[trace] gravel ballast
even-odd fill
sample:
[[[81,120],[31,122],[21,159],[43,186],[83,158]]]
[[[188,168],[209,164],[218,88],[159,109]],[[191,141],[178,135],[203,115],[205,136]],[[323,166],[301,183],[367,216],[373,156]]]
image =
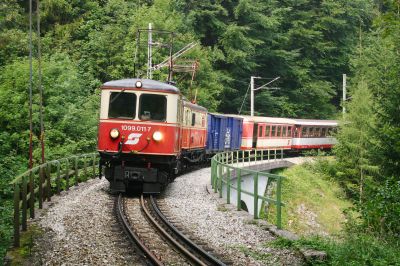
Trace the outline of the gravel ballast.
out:
[[[256,225],[254,221],[248,213],[243,211],[238,211],[230,205],[224,204],[223,200],[218,198],[217,194],[205,188],[210,182],[210,168],[206,168],[178,177],[167,189],[164,196],[164,201],[171,216],[175,217],[181,224],[197,238],[203,240],[220,254],[228,255],[230,261],[235,265],[301,265],[303,261],[300,256],[292,251],[268,247],[267,243],[276,238],[270,232]]]
[[[52,204],[35,223],[41,227],[45,233],[35,244],[32,262],[36,265],[138,265],[139,257],[134,252],[128,241],[119,226],[113,213],[114,197],[108,193],[109,182],[103,178],[102,180],[97,179],[91,180],[76,187],[61,196],[53,197]]]

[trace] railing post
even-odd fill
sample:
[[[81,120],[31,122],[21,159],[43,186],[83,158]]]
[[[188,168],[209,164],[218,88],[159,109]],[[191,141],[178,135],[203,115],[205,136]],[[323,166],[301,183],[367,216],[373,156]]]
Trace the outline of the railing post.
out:
[[[239,169],[241,168],[237,169],[237,210],[240,211],[241,209],[241,169]]]
[[[61,169],[60,163],[61,162],[57,161],[56,178],[56,191],[57,195],[60,195],[61,187],[61,180],[60,167]]]
[[[282,179],[280,176],[277,180],[277,228],[280,229],[282,228],[281,221],[281,189],[281,185]]]
[[[211,185],[213,189],[214,187],[214,180],[215,178],[214,173],[215,163],[213,158],[211,158]]]
[[[231,169],[229,168],[227,168],[227,204],[230,204],[230,187]]]
[[[51,201],[51,192],[52,194],[51,187],[51,164],[49,161],[47,164],[46,175],[47,183],[46,190],[47,194],[46,192],[47,201]]]
[[[242,150],[242,167],[244,167],[245,163],[245,150]]]
[[[66,162],[65,167],[66,167],[65,172],[66,188],[67,192],[68,191],[70,187],[69,180],[69,160],[70,159],[66,158]]]
[[[84,162],[83,160],[84,164],[84,179],[82,180],[87,181],[88,178],[87,173],[87,163],[86,154],[83,158]]]
[[[223,181],[224,167],[221,163],[221,173],[222,171],[219,181],[219,197],[222,198],[222,193]]]
[[[220,182],[222,181],[220,181],[222,178],[222,164],[218,161],[217,165],[218,169],[218,173],[217,177],[216,184],[214,191],[216,193],[217,193],[219,186],[220,188]]]
[[[30,192],[29,203],[30,214],[30,218],[33,219],[35,218],[35,209],[34,202],[35,204],[34,180],[34,174],[31,170],[29,177],[29,188]]]
[[[14,247],[19,247],[20,245],[20,215],[19,211],[20,195],[20,190],[19,185],[20,184],[16,183],[14,185]]]
[[[270,160],[270,149],[268,149],[268,163]]]
[[[39,209],[42,209],[43,207],[43,179],[44,171],[43,166],[40,166],[39,173],[39,185],[38,192],[39,196],[38,194],[39,204]]]
[[[78,158],[79,157],[75,156],[74,164],[75,178],[75,186],[78,186],[79,182],[80,182],[79,177],[78,162]]]
[[[274,161],[276,161],[277,157],[277,151],[278,150],[274,149]]]
[[[27,183],[26,176],[23,176],[22,179],[22,230],[25,231],[27,230]]]
[[[258,174],[257,172],[254,176],[254,219],[258,219]]]
[[[281,158],[283,161],[284,154],[283,153],[283,149],[281,149]]]

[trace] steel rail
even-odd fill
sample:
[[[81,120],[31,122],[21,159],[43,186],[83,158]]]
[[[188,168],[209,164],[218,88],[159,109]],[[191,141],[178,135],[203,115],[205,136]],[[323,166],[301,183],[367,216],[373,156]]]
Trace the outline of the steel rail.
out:
[[[182,253],[189,259],[197,265],[205,266],[208,264],[206,264],[198,258],[195,256],[188,250],[173,238],[170,234],[165,231],[165,229],[161,227],[153,217],[150,212],[148,208],[145,205],[144,198],[142,194],[140,200],[142,209],[151,223],[158,229],[160,233],[176,247]]]
[[[131,241],[135,242],[139,247],[145,254],[146,258],[150,260],[154,265],[164,265],[153,253],[153,252],[148,249],[140,239],[135,232],[133,232],[129,223],[124,214],[124,210],[122,196],[120,193],[117,199],[117,207],[116,209],[117,215],[121,222],[124,230],[127,234]]]
[[[161,211],[158,206],[153,196],[150,196],[150,199],[153,210],[154,210],[162,222],[175,234],[188,246],[194,251],[198,253],[205,260],[212,265],[227,265],[218,259],[207,252],[192,241],[189,239],[178,230],[175,226],[170,223]]]

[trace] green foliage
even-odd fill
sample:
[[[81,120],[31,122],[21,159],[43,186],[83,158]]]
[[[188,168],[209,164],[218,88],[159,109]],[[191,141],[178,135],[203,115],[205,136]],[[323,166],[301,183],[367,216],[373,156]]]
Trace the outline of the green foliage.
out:
[[[366,230],[390,236],[400,234],[400,223],[398,216],[400,209],[398,202],[399,189],[400,157],[400,119],[398,114],[400,103],[400,89],[399,85],[400,61],[398,56],[400,25],[398,21],[398,4],[390,2],[385,2],[380,9],[385,11],[377,17],[373,31],[366,36],[361,35],[362,39],[352,61],[355,73],[351,83],[351,101],[347,106],[348,112],[344,118],[337,137],[339,144],[334,148],[338,159],[338,177],[346,186],[351,197],[358,202],[357,208],[360,212],[365,231]]]
[[[330,235],[338,233],[343,229],[346,218],[344,211],[352,207],[351,201],[347,200],[343,191],[338,182],[326,173],[335,172],[335,164],[332,158],[326,158],[322,157],[315,162],[311,162],[298,165],[282,170],[278,170],[278,174],[285,177],[282,184],[282,199],[285,204],[282,210],[282,220],[283,228],[301,235],[311,235],[315,234],[322,235]],[[268,213],[262,214],[270,223],[275,221],[275,209],[272,205],[268,207]]]
[[[314,261],[312,265],[383,265],[400,265],[400,261],[398,259],[400,255],[400,243],[395,239],[385,240],[366,234],[354,232],[347,232],[346,234],[336,238],[324,238],[317,236],[304,238],[294,241],[279,238],[275,241],[266,243],[266,246],[282,248],[303,249],[311,249],[325,251],[328,256],[328,260],[323,262]]]

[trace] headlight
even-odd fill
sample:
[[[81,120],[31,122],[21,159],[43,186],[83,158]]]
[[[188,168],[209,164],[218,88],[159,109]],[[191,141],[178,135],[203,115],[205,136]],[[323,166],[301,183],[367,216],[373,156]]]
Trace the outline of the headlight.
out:
[[[141,88],[142,86],[142,82],[140,81],[136,81],[135,85],[137,88]]]
[[[119,129],[114,128],[113,129],[112,128],[110,132],[110,136],[112,139],[116,139],[118,138],[120,134],[118,130]]]
[[[155,141],[159,141],[162,140],[163,136],[161,132],[157,131],[153,133],[153,138]]]

